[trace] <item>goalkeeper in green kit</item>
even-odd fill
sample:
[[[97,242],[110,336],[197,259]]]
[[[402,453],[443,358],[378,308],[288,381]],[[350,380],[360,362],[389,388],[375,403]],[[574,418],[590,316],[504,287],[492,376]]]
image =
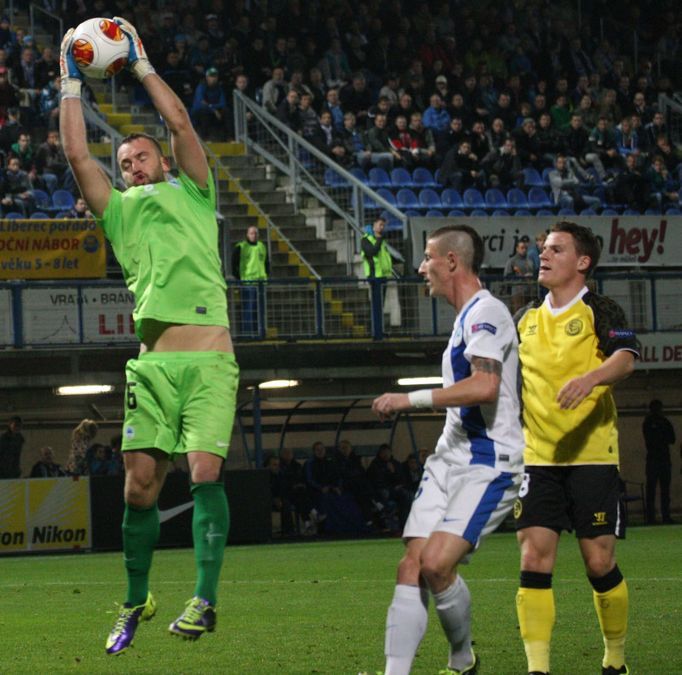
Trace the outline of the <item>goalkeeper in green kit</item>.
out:
[[[127,190],[119,192],[89,153],[80,98],[82,76],[70,53],[72,29],[65,34],[60,54],[61,78],[60,132],[64,150],[83,195],[111,243],[136,304],[133,316],[141,347],[139,357],[127,362],[123,445],[125,469],[123,550],[128,582],[127,598],[106,642],[107,654],[120,654],[131,645],[139,623],[152,618],[157,608],[148,587],[149,572],[160,526],[157,499],[164,482],[170,457],[178,453],[186,454],[191,476],[191,490],[194,501],[193,533],[197,578],[194,594],[179,617],[169,625],[170,632],[192,640],[215,629],[217,587],[229,525],[229,514],[222,476],[233,425],[239,371],[234,356],[227,315],[226,288],[217,247],[215,186],[203,151],[184,105],[152,68],[135,28],[124,19],[114,18],[130,42],[128,67],[144,88],[170,131],[172,153],[179,169],[178,180],[165,180],[170,167],[155,138],[134,133],[123,140],[116,156]]]

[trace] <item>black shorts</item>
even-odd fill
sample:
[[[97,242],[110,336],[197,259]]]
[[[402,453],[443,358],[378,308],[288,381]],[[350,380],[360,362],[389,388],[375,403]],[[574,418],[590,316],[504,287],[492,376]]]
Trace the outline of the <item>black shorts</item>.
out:
[[[625,534],[624,513],[620,503],[621,487],[618,470],[615,465],[578,465],[574,466],[527,466],[522,485],[514,507],[514,516],[517,530],[535,526],[544,527],[558,532],[575,530],[577,538],[593,538],[608,534],[623,538]]]

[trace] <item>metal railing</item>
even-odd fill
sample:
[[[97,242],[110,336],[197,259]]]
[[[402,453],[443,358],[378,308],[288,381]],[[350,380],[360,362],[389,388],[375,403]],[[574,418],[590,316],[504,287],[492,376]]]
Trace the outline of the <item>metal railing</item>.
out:
[[[288,178],[293,202],[298,209],[305,194],[310,195],[346,224],[347,270],[350,275],[353,255],[359,251],[359,242],[365,231],[366,211],[385,211],[393,221],[400,223],[405,239],[409,242],[409,218],[402,212],[295,132],[269,113],[258,104],[235,89],[233,100],[237,141],[244,143],[249,151],[258,155]],[[402,262],[403,258],[399,251],[391,248],[391,254]]]
[[[232,334],[236,342],[254,341],[351,339],[366,340],[430,338],[447,335],[452,331],[453,309],[445,301],[429,297],[423,281],[414,278],[387,281],[344,279],[292,279],[250,283],[228,281],[228,309]],[[57,346],[84,346],[101,347],[108,344],[133,344],[137,342],[131,317],[135,299],[119,281],[96,281],[27,282],[21,281],[0,283],[0,335],[0,347],[51,348]],[[611,273],[597,278],[597,289],[617,301],[624,311],[629,325],[639,333],[682,331],[682,307],[678,302],[682,272],[634,275]],[[505,279],[499,276],[484,276],[484,284],[513,311],[540,294],[536,283]]]

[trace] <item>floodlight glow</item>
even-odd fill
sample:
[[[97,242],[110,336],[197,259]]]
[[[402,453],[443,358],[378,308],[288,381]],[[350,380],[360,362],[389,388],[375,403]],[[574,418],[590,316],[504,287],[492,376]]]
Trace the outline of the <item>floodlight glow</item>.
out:
[[[58,387],[56,391],[57,395],[88,395],[109,393],[113,391],[114,387],[111,385],[75,385],[71,386],[64,386]]]
[[[413,377],[401,378],[397,380],[398,385],[403,386],[410,386],[433,385],[443,385],[443,378],[440,376],[432,376],[430,377]]]
[[[259,389],[270,389],[289,388],[294,387],[299,385],[299,380],[290,380],[280,379],[278,380],[273,380],[264,382],[259,384]]]

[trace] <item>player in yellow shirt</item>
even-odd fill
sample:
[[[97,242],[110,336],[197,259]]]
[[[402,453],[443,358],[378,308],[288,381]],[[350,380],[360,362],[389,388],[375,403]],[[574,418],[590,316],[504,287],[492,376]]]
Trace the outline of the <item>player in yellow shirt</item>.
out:
[[[539,283],[550,291],[544,300],[534,303],[517,314],[522,382],[523,421],[526,447],[523,455],[526,473],[514,511],[521,554],[520,586],[516,598],[519,623],[530,674],[549,674],[551,633],[555,619],[552,577],[561,530],[575,530],[593,596],[605,646],[602,675],[626,674],[624,645],[627,627],[628,589],[615,559],[615,542],[623,533],[619,500],[617,413],[611,390],[613,384],[631,375],[639,351],[634,333],[627,328],[624,313],[614,301],[587,290],[586,281],[599,261],[600,244],[590,229],[568,222],[555,224],[545,243],[540,258]]]

